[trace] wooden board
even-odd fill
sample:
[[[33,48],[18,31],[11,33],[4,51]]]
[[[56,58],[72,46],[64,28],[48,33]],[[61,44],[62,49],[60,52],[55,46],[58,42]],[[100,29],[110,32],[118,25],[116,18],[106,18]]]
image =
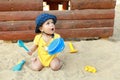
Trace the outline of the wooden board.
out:
[[[95,28],[104,27],[102,28],[107,27],[113,27],[114,25],[114,19],[104,19],[100,20],[58,20],[58,22],[56,24],[56,29],[70,29],[85,28]],[[35,21],[8,21],[6,22],[0,22],[0,31],[18,31],[31,30],[35,30]]]
[[[34,11],[38,10],[40,10],[38,11],[43,10],[43,0],[3,0],[1,1],[0,2],[0,11],[20,11],[33,10]]]
[[[107,27],[103,28],[86,28],[72,29],[59,29],[55,31],[58,32],[60,34],[62,34],[60,35],[64,38],[78,38],[91,37],[100,37],[104,38],[112,36],[113,32],[113,27]]]
[[[9,21],[5,22],[0,22],[0,31],[17,31],[30,30],[35,30],[35,22],[33,21]]]
[[[116,2],[116,0],[71,0],[70,2],[71,6],[70,4],[71,8],[71,10],[80,9],[78,10],[85,9],[108,9],[115,8]]]
[[[96,20],[58,20],[57,24],[56,22],[56,28],[58,29],[62,29],[60,28],[65,29],[71,29],[84,28],[95,28],[104,27],[102,28],[107,27],[113,27],[114,25],[114,19],[100,19]]]
[[[105,38],[111,36],[112,36],[113,32],[113,27],[106,27],[104,28],[87,28],[73,29],[57,29],[56,32],[60,34],[63,38],[76,38],[91,37],[100,37]],[[0,40],[20,40],[18,39],[25,40],[33,40],[34,36],[35,36],[35,34],[34,30],[30,30],[26,31],[1,31],[0,34]]]
[[[33,40],[33,39],[35,35],[34,30],[30,31],[32,30],[27,30],[29,31],[1,31],[0,34],[0,40],[20,40],[18,39],[25,40]]]
[[[113,9],[87,9],[83,10],[73,10],[67,11],[69,10],[61,11],[56,11],[58,10],[50,11],[14,11],[4,12],[0,12],[0,21],[14,21],[21,20],[19,21],[24,20],[35,20],[36,16],[40,15],[39,14],[44,12],[56,15],[59,21],[60,20],[82,20],[91,19],[89,20],[96,19],[114,19],[115,14],[115,10]]]

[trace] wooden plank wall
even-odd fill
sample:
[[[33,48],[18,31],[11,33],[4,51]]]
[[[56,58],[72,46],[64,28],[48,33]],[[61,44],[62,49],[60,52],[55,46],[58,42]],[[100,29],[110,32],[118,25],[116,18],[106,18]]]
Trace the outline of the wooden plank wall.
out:
[[[0,11],[28,11],[33,10],[34,11],[43,10],[43,4],[42,6],[43,3],[42,2],[44,1],[40,0],[0,0]]]
[[[113,35],[114,19],[114,17],[110,18],[104,17],[105,18],[100,18],[101,16],[99,15],[96,15],[97,11],[96,12],[96,13],[95,12],[92,16],[90,15],[88,16],[90,21],[89,22],[84,22],[86,23],[84,24],[95,23],[95,24],[93,25],[87,25],[87,27],[81,28],[80,26],[79,30],[80,29],[78,32],[81,30],[83,33],[84,29],[86,31],[88,31],[83,34],[81,33],[79,34],[81,38],[83,35],[83,37],[87,36],[85,37],[103,37],[101,38],[109,37]],[[89,10],[97,10],[101,11],[101,14],[103,15],[107,14],[106,13],[107,10],[108,12],[112,10],[110,9],[115,10],[116,0],[71,0],[71,10],[85,10],[86,12],[88,11],[88,13],[86,14],[91,14],[91,12],[89,12]],[[105,16],[115,16],[115,11],[113,11],[111,15],[108,14],[108,15]],[[94,18],[90,18],[93,16],[97,16],[97,17],[99,16],[99,18]],[[101,23],[97,22],[95,21],[103,21],[103,23],[99,22]],[[108,20],[112,20],[111,22],[107,22],[105,21],[110,21]],[[106,24],[111,24],[109,25],[104,25]],[[85,20],[86,21],[89,19],[85,19]],[[84,21],[84,20],[80,20],[83,21]],[[97,25],[95,25],[96,23],[97,24]],[[104,9],[104,13],[103,11]],[[85,14],[87,13],[83,13]],[[97,23],[98,23],[100,24],[98,24]],[[85,35],[86,34],[88,35]]]
[[[84,9],[108,9],[115,8],[116,2],[116,0],[71,0],[71,8],[72,10],[79,9],[79,10]]]
[[[60,35],[64,38],[71,38],[96,37],[107,37],[112,36],[113,32],[114,20],[115,12],[114,7],[115,9],[115,0],[91,0],[71,0],[71,9],[73,10],[56,11],[58,10],[50,11],[42,11],[41,9],[43,8],[39,8],[40,10],[26,10],[18,11],[20,10],[8,11],[0,11],[0,39],[5,40],[16,40],[20,39],[25,40],[31,40],[33,39],[35,35],[34,31],[35,27],[35,19],[38,14],[45,12],[50,13],[56,15],[58,19],[58,21],[56,24],[56,32],[62,34]],[[40,1],[39,4],[43,1]],[[98,4],[99,5],[94,5],[94,4]],[[104,5],[108,5],[109,6],[104,6]],[[10,10],[8,9],[7,9],[5,10]],[[26,1],[28,0],[24,0]]]
[[[25,40],[32,40],[34,38],[35,34],[33,28],[34,30],[35,25],[33,23],[35,19],[35,18],[37,15],[32,18],[32,22],[31,24],[31,20],[27,19],[25,20],[21,18],[32,17],[33,14],[29,15],[31,16],[27,15],[29,12],[40,11],[44,10],[43,9],[43,0],[0,0],[0,40],[16,40],[20,39]],[[25,16],[20,16],[19,13],[23,15]],[[25,13],[26,15],[24,15]]]

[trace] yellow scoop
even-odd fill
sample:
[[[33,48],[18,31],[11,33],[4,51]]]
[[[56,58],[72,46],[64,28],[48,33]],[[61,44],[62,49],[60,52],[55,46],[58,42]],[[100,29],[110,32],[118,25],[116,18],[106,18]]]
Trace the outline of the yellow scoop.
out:
[[[92,73],[96,73],[96,68],[92,66],[86,66],[85,65],[84,70]]]
[[[76,53],[77,51],[73,46],[72,42],[69,42],[69,46],[71,54],[72,53]]]

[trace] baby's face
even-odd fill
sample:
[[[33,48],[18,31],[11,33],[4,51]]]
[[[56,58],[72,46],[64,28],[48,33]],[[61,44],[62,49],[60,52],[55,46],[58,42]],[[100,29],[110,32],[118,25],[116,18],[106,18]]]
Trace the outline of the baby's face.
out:
[[[55,31],[55,25],[52,19],[47,20],[45,23],[44,22],[40,30],[46,32],[44,33],[53,34]]]

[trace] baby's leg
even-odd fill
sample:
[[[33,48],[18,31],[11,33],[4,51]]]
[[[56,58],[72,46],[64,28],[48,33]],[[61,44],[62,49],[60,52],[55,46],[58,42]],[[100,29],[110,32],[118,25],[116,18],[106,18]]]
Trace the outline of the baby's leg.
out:
[[[62,63],[59,58],[55,57],[57,58],[55,58],[51,61],[50,66],[52,70],[56,71],[60,69],[62,65]]]
[[[34,58],[30,61],[32,61],[31,66],[32,69],[36,71],[38,71],[42,70],[43,67],[38,57],[36,58]]]

